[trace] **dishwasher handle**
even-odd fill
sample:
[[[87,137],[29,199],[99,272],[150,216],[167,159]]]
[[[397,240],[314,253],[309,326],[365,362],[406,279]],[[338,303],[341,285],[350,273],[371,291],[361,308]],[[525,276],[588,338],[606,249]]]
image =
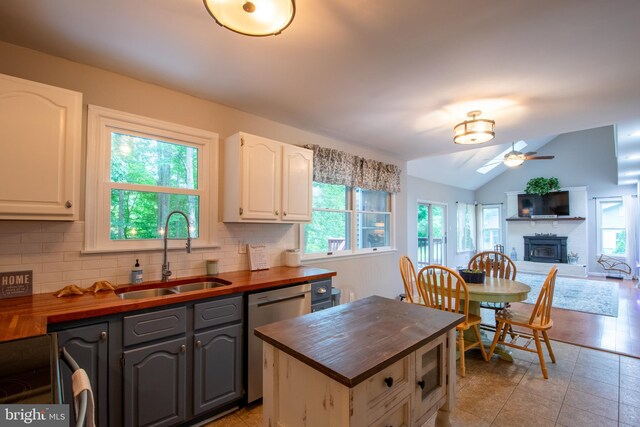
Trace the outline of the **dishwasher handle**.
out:
[[[308,291],[304,293],[296,294],[296,295],[279,298],[274,299],[270,299],[264,300],[264,301],[257,304],[257,307],[262,307],[274,304],[283,302],[302,298],[303,299],[308,295]]]

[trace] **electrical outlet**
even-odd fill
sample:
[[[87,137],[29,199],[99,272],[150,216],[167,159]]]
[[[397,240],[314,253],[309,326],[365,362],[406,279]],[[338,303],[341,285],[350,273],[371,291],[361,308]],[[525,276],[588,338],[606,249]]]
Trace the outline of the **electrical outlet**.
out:
[[[238,241],[238,254],[246,254],[247,252],[247,246],[246,242],[242,241]]]

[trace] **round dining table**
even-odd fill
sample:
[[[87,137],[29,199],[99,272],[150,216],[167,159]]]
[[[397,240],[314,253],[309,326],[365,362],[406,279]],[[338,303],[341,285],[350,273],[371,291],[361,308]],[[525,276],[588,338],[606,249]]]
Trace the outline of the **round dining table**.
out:
[[[506,303],[513,302],[518,302],[526,300],[531,289],[530,286],[516,280],[486,276],[484,283],[467,283],[469,294],[469,314],[481,315],[480,306],[480,302]],[[513,361],[510,350],[503,346],[497,346],[494,353],[506,361]],[[492,340],[481,329],[481,333],[486,349],[490,347]],[[475,342],[475,337],[471,329],[465,332],[465,338]]]

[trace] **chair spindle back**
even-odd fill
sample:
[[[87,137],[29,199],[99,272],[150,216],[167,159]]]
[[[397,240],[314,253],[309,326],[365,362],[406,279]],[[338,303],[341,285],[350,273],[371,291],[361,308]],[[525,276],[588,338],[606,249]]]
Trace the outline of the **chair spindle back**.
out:
[[[481,252],[472,257],[468,264],[468,269],[480,270],[484,271],[486,276],[510,279],[511,280],[515,280],[516,274],[516,267],[513,261],[505,254],[495,251],[484,251],[486,252]]]
[[[419,296],[417,288],[418,287],[416,274],[414,266],[412,262],[408,256],[402,256],[399,263],[401,275],[403,280],[406,298],[408,302],[413,303],[418,303],[421,301],[415,301],[415,298]]]
[[[418,288],[426,305],[440,310],[464,314],[465,316],[465,321],[468,321],[469,293],[465,280],[455,270],[439,265],[428,265],[420,270],[418,274]]]
[[[529,321],[529,324],[539,323],[541,325],[547,325],[551,320],[551,311],[554,293],[555,281],[557,274],[557,267],[553,265],[543,285],[535,305]]]

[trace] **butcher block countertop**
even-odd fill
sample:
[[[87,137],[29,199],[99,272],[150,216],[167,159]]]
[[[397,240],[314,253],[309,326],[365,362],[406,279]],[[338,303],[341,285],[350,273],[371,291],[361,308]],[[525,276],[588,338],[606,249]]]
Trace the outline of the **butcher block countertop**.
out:
[[[463,315],[446,312],[415,304],[407,303],[376,296],[373,296],[303,316],[270,324],[256,328],[254,333],[266,342],[348,387],[353,387],[400,359],[413,352],[464,321]]]
[[[205,276],[175,279],[165,283],[157,281],[134,285],[120,285],[116,291],[102,291],[96,294],[89,292],[82,295],[57,298],[52,293],[36,294],[29,297],[11,298],[0,300],[0,342],[46,334],[48,324],[77,320],[137,310],[243,292],[263,290],[295,283],[332,277],[336,275],[334,271],[310,267],[273,267],[268,270],[258,271],[241,271],[222,273],[216,276]],[[121,299],[115,294],[131,289],[139,290],[160,287],[170,287],[187,282],[211,280],[213,278],[231,283],[225,286],[185,293],[139,299]]]

